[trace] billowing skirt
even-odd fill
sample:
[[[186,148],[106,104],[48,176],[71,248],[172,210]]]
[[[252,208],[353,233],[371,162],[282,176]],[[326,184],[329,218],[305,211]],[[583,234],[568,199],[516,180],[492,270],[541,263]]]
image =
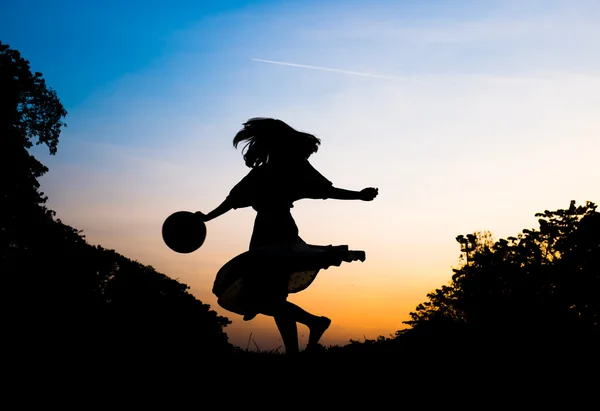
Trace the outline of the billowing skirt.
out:
[[[299,244],[256,247],[235,257],[228,262],[218,271],[213,287],[213,292],[218,298],[218,304],[227,310],[244,316],[244,320],[250,320],[273,305],[285,302],[289,293],[296,293],[305,289],[313,282],[320,270],[335,266],[340,266],[342,262],[349,262],[357,260],[364,261],[366,254],[362,251],[350,251],[346,245],[334,246],[324,246],[299,243]]]

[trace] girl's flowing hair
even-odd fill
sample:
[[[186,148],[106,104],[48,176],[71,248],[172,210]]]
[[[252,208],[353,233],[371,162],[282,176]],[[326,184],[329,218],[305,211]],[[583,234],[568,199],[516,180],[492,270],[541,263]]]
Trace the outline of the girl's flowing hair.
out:
[[[246,142],[243,151],[243,157],[247,166],[253,168],[266,164],[269,160],[271,154],[275,153],[289,157],[291,159],[296,159],[300,158],[305,159],[317,151],[321,140],[313,135],[295,130],[283,121],[271,118],[252,118],[243,124],[243,128],[237,133],[233,140],[233,144],[236,148],[242,142]]]

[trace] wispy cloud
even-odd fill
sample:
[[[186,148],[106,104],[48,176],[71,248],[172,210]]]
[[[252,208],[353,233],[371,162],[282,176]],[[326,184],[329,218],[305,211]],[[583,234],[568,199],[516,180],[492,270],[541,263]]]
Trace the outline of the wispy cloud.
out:
[[[402,77],[395,76],[391,76],[369,73],[359,72],[339,69],[324,67],[308,65],[293,63],[276,61],[260,59],[253,58],[250,60],[264,63],[295,67],[300,68],[333,72],[345,74],[350,75],[354,75],[375,78],[395,80],[410,81],[414,81],[410,79]]]

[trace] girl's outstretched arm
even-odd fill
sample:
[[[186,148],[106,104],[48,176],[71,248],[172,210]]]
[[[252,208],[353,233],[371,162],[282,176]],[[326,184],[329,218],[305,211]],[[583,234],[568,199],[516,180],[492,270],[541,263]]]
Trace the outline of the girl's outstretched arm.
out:
[[[201,215],[204,222],[209,221],[226,213],[232,209],[233,205],[230,199],[226,198],[222,203],[213,210],[207,214],[203,214],[203,213],[199,211],[195,214]]]
[[[378,194],[378,188],[369,187],[364,189],[360,191],[355,191],[332,187],[330,192],[328,194],[327,198],[333,199],[346,200],[355,200],[370,201],[374,199]]]

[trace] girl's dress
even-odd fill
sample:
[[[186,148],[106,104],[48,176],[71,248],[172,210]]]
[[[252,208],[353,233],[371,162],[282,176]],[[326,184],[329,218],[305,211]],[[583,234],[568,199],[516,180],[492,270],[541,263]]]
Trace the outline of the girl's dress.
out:
[[[291,214],[291,209],[295,201],[306,198],[311,199],[328,199],[333,187],[332,183],[324,177],[306,160],[275,165],[270,163],[252,169],[231,191],[228,197],[234,208],[253,207],[257,213],[250,243],[249,250],[233,258],[218,271],[212,291],[218,298],[218,304],[225,309],[244,316],[244,320],[249,320],[275,304],[285,302],[289,293],[295,293],[306,289],[314,280],[321,269],[326,269],[331,266],[338,266],[344,261],[364,260],[364,251],[349,251],[347,245],[327,246],[306,244],[298,235],[298,228]]]

